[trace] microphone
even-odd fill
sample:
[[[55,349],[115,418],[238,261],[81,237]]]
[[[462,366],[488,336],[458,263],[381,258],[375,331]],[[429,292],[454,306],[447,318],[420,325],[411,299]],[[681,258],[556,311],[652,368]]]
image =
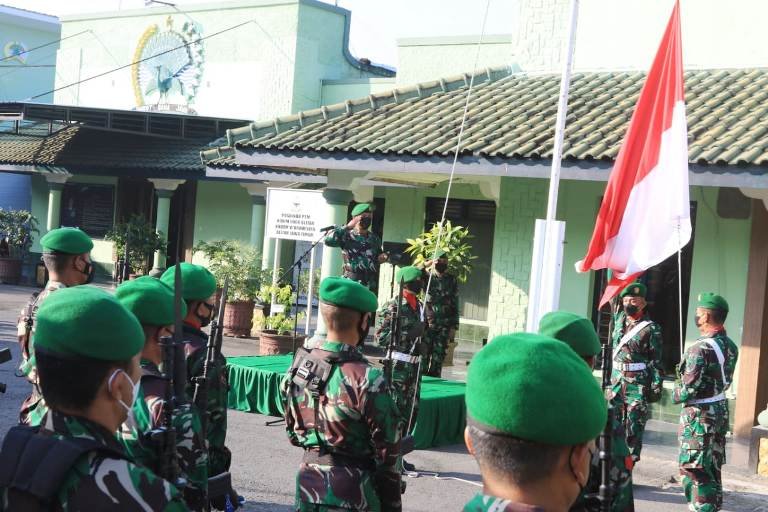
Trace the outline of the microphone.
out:
[[[319,231],[322,232],[326,232],[331,230],[336,229],[337,226],[335,225],[331,225],[320,229]]]

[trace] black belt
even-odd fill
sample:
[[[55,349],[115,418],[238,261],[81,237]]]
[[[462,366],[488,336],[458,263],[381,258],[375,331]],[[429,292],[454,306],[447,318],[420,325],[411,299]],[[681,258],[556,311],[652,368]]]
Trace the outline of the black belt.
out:
[[[371,471],[375,470],[375,462],[370,459],[364,459],[336,453],[328,453],[321,455],[318,450],[308,449],[304,451],[303,462],[309,464],[314,464],[332,466],[340,466],[351,467],[367,471]]]

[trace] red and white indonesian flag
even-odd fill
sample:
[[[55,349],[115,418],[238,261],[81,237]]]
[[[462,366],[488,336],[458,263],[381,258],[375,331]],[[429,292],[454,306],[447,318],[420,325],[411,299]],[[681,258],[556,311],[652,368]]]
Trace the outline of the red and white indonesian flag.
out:
[[[679,0],[675,5],[659,48],[640,95],[623,143],[609,178],[592,237],[585,258],[576,263],[576,270],[582,272],[606,268],[614,271],[615,285],[632,281],[636,275],[661,262],[687,244],[691,235],[689,203],[687,131],[685,107],[679,5]]]

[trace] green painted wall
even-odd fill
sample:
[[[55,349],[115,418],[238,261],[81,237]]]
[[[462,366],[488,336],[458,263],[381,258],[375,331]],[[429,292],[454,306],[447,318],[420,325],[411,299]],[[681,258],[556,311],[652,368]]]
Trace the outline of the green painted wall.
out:
[[[0,101],[20,101],[35,95],[52,90],[55,79],[55,67],[44,67],[42,66],[55,66],[58,43],[40,50],[26,54],[23,62],[13,59],[3,60],[3,67],[0,71]],[[40,22],[30,22],[26,18],[8,15],[0,15],[0,48],[4,48],[8,43],[15,42],[22,43],[28,50],[35,47],[58,40],[60,36],[60,25]],[[52,93],[35,100],[42,102],[51,102],[53,98]]]
[[[242,186],[233,183],[215,182],[198,182],[195,218],[194,242],[227,239],[237,239],[249,243],[252,201],[248,193]]]
[[[329,105],[346,102],[346,100],[363,98],[370,95],[389,91],[395,88],[395,78],[369,78],[367,79],[322,80],[321,101],[321,105]]]

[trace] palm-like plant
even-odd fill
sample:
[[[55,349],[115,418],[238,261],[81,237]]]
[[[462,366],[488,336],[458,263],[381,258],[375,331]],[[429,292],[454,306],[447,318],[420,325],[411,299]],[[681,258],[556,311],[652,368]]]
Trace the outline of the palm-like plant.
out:
[[[472,270],[472,260],[477,258],[471,254],[472,247],[467,241],[473,237],[469,232],[468,228],[460,226],[453,226],[450,221],[446,220],[440,236],[439,248],[447,252],[445,256],[448,260],[448,271],[456,277],[459,282],[465,282]],[[423,233],[418,238],[406,240],[409,246],[405,251],[411,255],[414,265],[423,268],[433,258],[438,242],[438,237],[440,230],[440,222],[434,224],[430,230]]]

